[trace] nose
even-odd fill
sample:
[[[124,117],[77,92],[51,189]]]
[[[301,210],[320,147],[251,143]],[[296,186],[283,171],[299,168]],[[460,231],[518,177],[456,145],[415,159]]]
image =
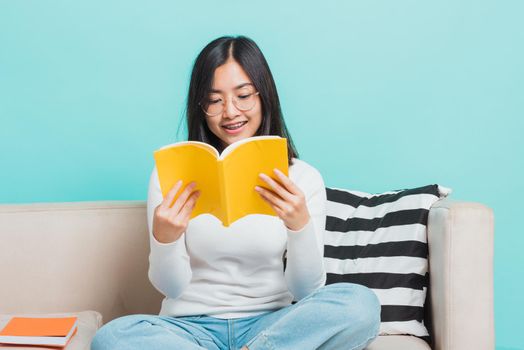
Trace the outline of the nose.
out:
[[[240,115],[241,112],[236,107],[233,102],[233,99],[225,99],[224,102],[224,111],[225,117],[232,119],[239,115]]]

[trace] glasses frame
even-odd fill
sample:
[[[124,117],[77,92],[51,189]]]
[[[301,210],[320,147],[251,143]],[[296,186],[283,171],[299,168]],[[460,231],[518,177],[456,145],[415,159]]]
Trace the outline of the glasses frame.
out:
[[[223,113],[224,111],[225,101],[226,100],[222,101],[222,109],[219,113],[215,114],[209,114],[205,109],[203,103],[202,105],[202,101],[198,103],[204,113],[208,116],[212,117],[217,116]],[[239,110],[244,112],[253,109],[256,104],[256,101],[253,105],[253,106],[247,109],[242,109],[238,107],[235,101],[236,101],[236,97],[233,97],[232,100],[233,105]],[[256,96],[260,94],[260,93],[261,92],[258,91],[248,94],[248,96],[252,96],[252,95]]]

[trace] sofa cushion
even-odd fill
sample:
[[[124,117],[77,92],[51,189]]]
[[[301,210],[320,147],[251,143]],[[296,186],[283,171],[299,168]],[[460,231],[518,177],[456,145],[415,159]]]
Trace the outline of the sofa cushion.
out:
[[[103,324],[102,316],[99,312],[90,310],[86,311],[63,313],[34,313],[0,314],[0,330],[6,325],[10,318],[14,316],[23,317],[55,317],[78,316],[78,329],[76,334],[72,337],[70,343],[66,346],[67,350],[89,350],[91,341],[97,331]],[[56,350],[56,347],[34,346],[12,345],[6,345],[0,344],[0,349],[33,350],[37,349],[44,350],[48,349],[52,350]]]
[[[349,282],[365,285],[374,291],[382,305],[380,334],[408,334],[420,337],[429,342],[429,334],[424,323],[424,306],[429,279],[427,255],[428,251],[426,229],[429,210],[433,203],[451,193],[450,189],[435,184],[422,187],[373,194],[352,190],[333,188],[327,188],[327,213],[324,256],[327,274],[326,284],[341,282]]]
[[[366,350],[431,350],[430,346],[425,341],[413,336],[403,335],[383,335],[377,337],[373,342],[366,347]]]

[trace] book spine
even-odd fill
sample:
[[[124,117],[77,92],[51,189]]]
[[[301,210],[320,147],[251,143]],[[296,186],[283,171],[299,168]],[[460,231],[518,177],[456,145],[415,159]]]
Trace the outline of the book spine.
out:
[[[225,177],[225,169],[223,160],[218,160],[218,176],[220,195],[220,206],[222,214],[222,218],[221,219],[224,226],[230,226],[230,217],[229,202],[227,196],[227,191]]]

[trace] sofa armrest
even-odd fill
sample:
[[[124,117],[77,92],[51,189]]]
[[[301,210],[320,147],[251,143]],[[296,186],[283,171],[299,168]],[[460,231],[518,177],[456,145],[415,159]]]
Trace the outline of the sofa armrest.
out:
[[[430,209],[428,220],[428,232],[430,289],[429,294],[432,318],[429,323],[435,350],[494,349],[493,276],[493,251],[494,219],[493,210],[479,203],[457,201],[446,198],[436,202]]]

